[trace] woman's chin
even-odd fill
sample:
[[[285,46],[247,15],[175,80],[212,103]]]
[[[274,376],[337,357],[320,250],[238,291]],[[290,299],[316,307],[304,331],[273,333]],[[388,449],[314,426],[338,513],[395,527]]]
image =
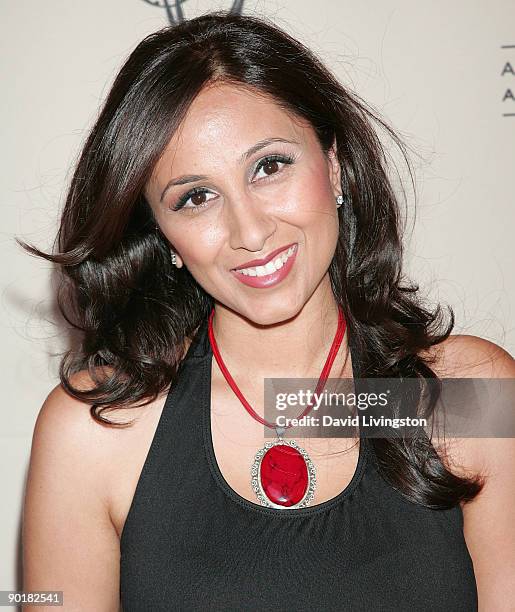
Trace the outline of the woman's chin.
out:
[[[293,303],[285,303],[283,300],[276,303],[275,300],[271,300],[266,304],[248,304],[239,312],[255,325],[265,326],[278,325],[288,321],[296,316],[302,308],[302,304]]]

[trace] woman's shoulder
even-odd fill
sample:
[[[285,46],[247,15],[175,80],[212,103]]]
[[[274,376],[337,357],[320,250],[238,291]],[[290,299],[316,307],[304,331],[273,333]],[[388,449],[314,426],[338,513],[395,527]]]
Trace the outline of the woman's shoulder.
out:
[[[428,362],[437,375],[442,378],[515,378],[515,361],[508,351],[492,341],[473,335],[451,335],[444,341],[422,355]],[[463,476],[482,474],[487,480],[489,475],[503,469],[507,472],[515,454],[515,438],[459,437],[439,436],[435,435],[432,439],[433,444],[441,457],[454,473]],[[515,469],[513,464],[511,470]]]
[[[39,438],[52,438],[63,443],[66,441],[73,442],[73,448],[84,448],[91,444],[89,450],[102,452],[93,441],[107,437],[116,437],[116,432],[119,428],[99,423],[91,413],[91,404],[78,399],[70,394],[61,383],[57,383],[48,394],[39,410],[33,434]],[[102,414],[114,423],[119,425],[132,420],[135,428],[144,416],[152,410],[153,402],[147,406],[141,407],[136,406],[116,409]],[[90,373],[86,369],[70,375],[69,382],[74,389],[82,391],[94,388],[95,384]],[[110,369],[102,368],[103,372],[110,373]]]
[[[39,411],[35,424],[33,436],[33,451],[35,446],[53,446],[56,451],[60,449],[67,452],[70,460],[74,457],[84,462],[95,450],[99,450],[96,444],[91,444],[92,440],[101,435],[99,426],[95,427],[96,422],[92,417],[89,404],[74,397],[68,393],[62,383],[58,383],[47,395]],[[69,382],[72,387],[82,391],[93,388],[95,385],[88,371],[81,371],[70,376]]]
[[[91,405],[71,396],[59,382],[48,394],[38,414],[34,429],[31,455],[42,462],[54,465],[54,470],[60,470],[59,465],[65,465],[67,474],[89,475],[81,478],[81,488],[88,486],[91,494],[98,495],[109,512],[112,520],[117,528],[116,518],[112,516],[113,508],[117,508],[130,492],[147,452],[161,414],[165,399],[163,395],[147,405],[119,408],[103,415],[114,423],[130,422],[130,426],[120,427],[105,425],[95,420],[91,413]],[[69,377],[72,387],[82,390],[94,387],[94,383],[88,371],[80,371]],[[69,491],[73,494],[73,482],[69,482]]]
[[[110,510],[111,487],[117,446],[116,437],[120,432],[98,424],[90,414],[90,405],[80,401],[68,394],[59,383],[49,393],[39,411],[34,427],[23,509],[23,544],[24,590],[37,590],[41,585],[57,581],[65,589],[68,600],[76,608],[116,609],[118,598],[118,537]],[[94,383],[85,371],[71,377],[72,387],[87,388]]]
[[[439,377],[446,378],[510,378],[515,376],[515,361],[508,351],[491,341],[474,335],[458,335],[451,335],[444,341],[428,350],[421,353],[422,357],[428,361]]]
[[[481,476],[483,483],[482,491],[471,501],[461,504],[464,522],[463,529],[468,549],[473,560],[476,579],[480,596],[480,603],[487,609],[506,609],[505,605],[515,593],[513,574],[515,570],[515,526],[512,509],[515,496],[515,437],[470,437],[466,438],[448,438],[432,441],[437,451],[451,471],[460,476]],[[441,378],[515,378],[515,361],[508,351],[491,341],[473,335],[457,335],[450,337],[435,349],[431,355],[435,360],[432,367]]]

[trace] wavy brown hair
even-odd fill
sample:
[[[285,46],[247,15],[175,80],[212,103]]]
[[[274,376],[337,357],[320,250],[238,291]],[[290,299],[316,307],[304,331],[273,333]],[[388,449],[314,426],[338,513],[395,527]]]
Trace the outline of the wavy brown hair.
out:
[[[452,308],[447,325],[440,305],[433,312],[423,305],[416,285],[403,283],[402,266],[403,251],[399,201],[389,177],[388,156],[375,128],[380,128],[399,147],[410,169],[406,148],[394,131],[358,96],[345,88],[309,49],[265,19],[217,11],[163,29],[145,38],[133,51],[120,70],[82,150],[68,191],[53,254],[18,240],[25,249],[58,265],[62,280],[57,299],[60,310],[71,326],[82,333],[80,347],[66,351],[58,368],[62,386],[72,396],[91,404],[91,414],[96,421],[118,427],[104,416],[105,411],[149,403],[177,379],[186,344],[213,307],[213,301],[186,269],[172,266],[168,241],[156,226],[154,215],[142,192],[153,170],[195,97],[208,84],[219,81],[246,86],[273,98],[282,108],[310,122],[325,154],[336,139],[346,205],[339,209],[340,234],[329,272],[335,298],[345,312],[350,344],[358,358],[361,377],[406,377],[439,378],[420,354],[448,337],[455,323]],[[425,432],[412,438],[370,438],[381,474],[408,499],[431,508],[450,508],[474,498],[481,489],[481,479],[458,477],[445,466]],[[72,374],[87,369],[95,386],[87,390],[72,386]]]

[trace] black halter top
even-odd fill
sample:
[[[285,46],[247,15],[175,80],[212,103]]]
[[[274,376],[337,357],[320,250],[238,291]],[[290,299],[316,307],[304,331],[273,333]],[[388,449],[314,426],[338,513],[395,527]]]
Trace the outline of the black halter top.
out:
[[[472,612],[477,610],[477,593],[473,565],[463,536],[463,518],[460,506],[447,510],[431,510],[407,500],[379,475],[370,441],[361,435],[357,467],[349,484],[336,497],[319,504],[298,509],[263,507],[240,496],[227,483],[218,467],[213,447],[210,424],[212,351],[208,336],[206,319],[200,326],[181,365],[177,382],[170,389],[141,473],[120,539],[120,595],[123,612],[198,611],[250,611],[303,612],[311,611],[390,612]],[[358,375],[358,359],[350,346],[355,379]]]

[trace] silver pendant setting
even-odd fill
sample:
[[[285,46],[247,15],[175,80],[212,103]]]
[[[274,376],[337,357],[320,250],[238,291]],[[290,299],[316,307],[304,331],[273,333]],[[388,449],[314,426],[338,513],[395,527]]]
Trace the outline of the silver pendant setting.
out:
[[[316,487],[316,468],[306,451],[293,440],[284,440],[279,433],[279,437],[276,440],[265,443],[263,447],[257,451],[251,466],[251,485],[261,505],[267,507],[281,509],[293,509],[306,507],[313,498]],[[261,464],[264,457],[268,450],[277,445],[287,445],[292,447],[298,451],[304,460],[307,468],[308,483],[303,498],[296,504],[288,506],[277,504],[269,499],[262,486],[261,479]]]

